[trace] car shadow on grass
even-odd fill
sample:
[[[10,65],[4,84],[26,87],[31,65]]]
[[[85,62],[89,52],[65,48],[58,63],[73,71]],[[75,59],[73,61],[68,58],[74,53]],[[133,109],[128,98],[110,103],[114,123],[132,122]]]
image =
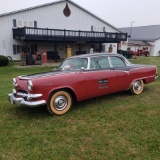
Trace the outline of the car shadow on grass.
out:
[[[100,113],[114,107],[118,105],[122,105],[119,103],[127,103],[126,101],[127,99],[131,99],[131,98],[133,95],[128,91],[124,91],[122,92],[116,93],[108,95],[98,97],[90,99],[80,102],[73,104],[73,107],[72,107],[70,112],[72,112],[78,115],[79,114],[81,113],[79,112],[84,112],[84,114],[91,114],[92,111],[92,113],[92,114],[96,114],[98,115]],[[95,113],[94,113],[93,112],[97,112]]]
[[[79,102],[74,103],[72,108],[71,108],[69,112],[62,116],[68,115],[77,114],[80,112],[82,112],[92,107],[93,109],[94,105],[96,107],[101,107],[102,103],[106,104],[106,107],[114,107],[115,104],[116,106],[118,101],[122,101],[122,103],[134,96],[134,95],[131,94],[130,91],[124,91],[122,92],[116,93],[99,97],[94,98],[86,100]],[[14,108],[15,115],[19,117],[20,118],[24,117],[26,118],[39,119],[43,119],[49,117],[53,117],[47,110],[46,106],[40,106],[42,107],[32,108],[26,108],[24,107]],[[144,92],[150,91],[150,89],[146,87],[145,89],[144,87]],[[13,112],[13,109],[12,110]],[[93,110],[94,112],[94,109]]]
[[[14,108],[14,113],[16,116],[17,117],[21,118],[38,119],[36,118],[40,119],[44,119],[44,118],[49,116],[50,115],[47,111],[46,106],[40,106],[42,107],[30,108],[26,107],[22,107]]]

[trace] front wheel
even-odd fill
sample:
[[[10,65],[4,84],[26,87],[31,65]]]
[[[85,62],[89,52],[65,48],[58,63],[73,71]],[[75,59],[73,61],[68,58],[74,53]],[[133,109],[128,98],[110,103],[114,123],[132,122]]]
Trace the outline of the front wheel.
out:
[[[48,105],[47,106],[48,111],[53,115],[55,114],[58,115],[62,115],[68,112],[72,105],[72,98],[70,94],[66,91],[61,90],[63,91],[58,91],[54,93],[50,96]]]
[[[137,80],[134,82],[133,83],[131,87],[131,92],[136,95],[137,95],[141,94],[144,88],[144,84],[142,80]]]

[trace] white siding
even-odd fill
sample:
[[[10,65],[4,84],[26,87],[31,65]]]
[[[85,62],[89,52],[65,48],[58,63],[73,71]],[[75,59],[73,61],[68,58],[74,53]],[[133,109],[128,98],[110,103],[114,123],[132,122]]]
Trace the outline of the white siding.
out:
[[[159,39],[155,41],[155,56],[160,56],[160,39]]]
[[[102,28],[105,27],[105,31],[108,32],[118,32],[116,29],[107,24],[85,11],[76,6],[71,3],[68,2],[68,5],[71,11],[71,15],[69,17],[65,17],[63,13],[63,9],[64,9],[66,5],[66,1],[61,3],[51,4],[51,5],[39,7],[40,8],[34,8],[27,10],[3,16],[0,17],[0,53],[1,55],[12,56],[14,60],[19,59],[20,59],[20,55],[13,55],[13,45],[17,45],[23,43],[21,42],[15,41],[13,38],[12,32],[13,24],[13,19],[22,20],[33,21],[37,21],[37,27],[40,28],[64,29],[73,30],[78,30],[91,31],[91,26]]]
[[[59,3],[57,4],[55,6],[55,4],[48,6],[37,8],[31,10],[25,11],[18,13],[12,14],[4,17],[8,17],[7,19],[11,21],[11,24],[13,19],[28,20],[35,21],[36,19],[38,26],[36,27],[41,28],[49,28],[60,29],[79,30],[89,31],[91,30],[91,26],[100,27],[105,27],[107,32],[119,32],[105,23],[94,17],[86,12],[85,12],[79,8],[78,8],[72,4],[69,4],[69,7],[71,11],[71,15],[69,17],[65,17],[63,13],[63,9],[65,8],[66,3]]]
[[[150,55],[153,56],[159,56],[160,48],[160,39],[159,39],[154,42],[148,42],[152,45],[153,45],[155,46],[151,48],[151,52]]]
[[[151,47],[150,48],[150,56],[154,56],[154,52],[155,48],[154,50],[155,46],[155,42],[147,42],[153,46]]]
[[[13,38],[12,32],[13,22],[13,18],[12,20],[10,16],[6,16],[4,17],[0,17],[0,55],[10,56],[15,58],[13,59],[19,59],[19,55],[15,55],[13,56],[13,44],[16,44],[15,40]]]

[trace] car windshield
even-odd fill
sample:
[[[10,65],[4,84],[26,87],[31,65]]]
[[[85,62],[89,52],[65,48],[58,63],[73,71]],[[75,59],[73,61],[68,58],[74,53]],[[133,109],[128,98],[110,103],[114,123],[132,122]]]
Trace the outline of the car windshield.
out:
[[[86,58],[69,58],[71,59],[66,59],[59,67],[59,69],[68,70],[74,70],[83,69],[87,69],[88,63],[88,59]]]

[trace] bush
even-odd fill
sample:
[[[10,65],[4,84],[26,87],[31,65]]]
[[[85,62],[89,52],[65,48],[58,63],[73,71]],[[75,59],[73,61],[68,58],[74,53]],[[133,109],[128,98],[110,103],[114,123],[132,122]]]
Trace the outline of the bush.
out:
[[[9,62],[8,58],[2,55],[0,55],[0,67],[2,66],[6,66],[10,63]]]

